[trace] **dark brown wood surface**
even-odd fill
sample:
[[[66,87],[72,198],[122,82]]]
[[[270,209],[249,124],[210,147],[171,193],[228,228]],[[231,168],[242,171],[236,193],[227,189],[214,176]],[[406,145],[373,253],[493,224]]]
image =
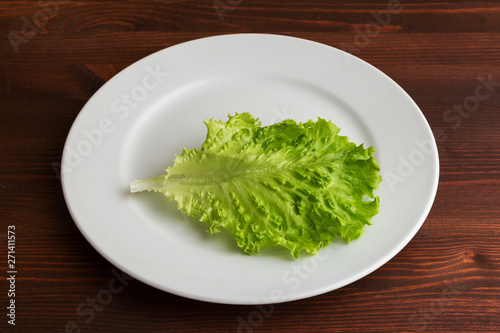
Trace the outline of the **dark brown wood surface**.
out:
[[[400,332],[408,331],[493,332],[500,330],[500,3],[496,1],[346,1],[306,0],[270,1],[238,0],[176,1],[172,0],[88,1],[24,1],[2,0],[0,4],[0,206],[0,277],[0,331],[15,332]],[[420,231],[404,249],[384,266],[362,279],[338,290],[308,299],[264,307],[219,305],[190,300],[159,291],[138,281],[124,279],[120,272],[96,252],[77,229],[66,208],[58,175],[58,166],[66,137],[74,119],[91,95],[116,73],[143,57],[166,47],[201,37],[242,32],[274,33],[305,38],[349,51],[385,72],[405,89],[420,107],[437,136],[441,167],[439,188],[432,210]],[[16,234],[16,326],[8,325],[7,233],[9,225],[14,225]],[[117,275],[122,277],[121,288],[107,304],[88,305]],[[488,82],[489,95],[472,104],[482,78]],[[452,111],[455,105],[468,112]]]

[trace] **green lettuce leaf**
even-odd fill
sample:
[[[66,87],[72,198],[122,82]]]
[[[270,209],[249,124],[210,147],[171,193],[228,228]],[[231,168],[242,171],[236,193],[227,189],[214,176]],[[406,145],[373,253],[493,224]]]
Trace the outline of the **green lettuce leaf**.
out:
[[[131,192],[154,191],[163,193],[169,201],[176,200],[181,211],[209,225],[208,230],[210,234],[218,232],[223,228],[233,234],[239,247],[252,256],[264,247],[280,245],[290,250],[295,258],[303,250],[315,254],[330,243],[338,235],[348,242],[359,237],[363,232],[364,225],[369,225],[371,218],[379,212],[379,199],[373,192],[381,182],[380,167],[373,157],[374,147],[365,148],[349,141],[348,137],[337,135],[340,129],[331,122],[320,119],[299,124],[290,119],[264,128],[249,112],[230,116],[228,122],[205,120],[208,132],[201,149],[184,149],[162,176],[131,182]]]

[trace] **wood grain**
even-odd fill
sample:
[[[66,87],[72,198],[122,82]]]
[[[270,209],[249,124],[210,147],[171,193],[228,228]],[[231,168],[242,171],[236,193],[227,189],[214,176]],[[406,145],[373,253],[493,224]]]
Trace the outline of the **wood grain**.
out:
[[[4,249],[6,225],[16,225],[18,275],[16,283],[17,326],[8,325],[3,312],[0,332],[65,332],[74,322],[75,332],[366,332],[395,332],[418,331],[441,332],[500,332],[500,205],[498,199],[500,187],[500,87],[496,85],[490,96],[458,124],[445,116],[446,111],[473,95],[482,77],[500,83],[500,7],[497,1],[359,1],[203,1],[136,0],[132,1],[62,1],[50,8],[49,1],[1,1],[0,8],[0,209],[1,218],[0,243]],[[78,308],[105,288],[121,273],[97,253],[79,232],[66,208],[58,176],[58,164],[69,128],[86,101],[111,77],[137,60],[163,48],[194,39],[213,35],[249,32],[274,33],[305,38],[347,50],[377,67],[401,85],[418,104],[432,128],[439,131],[440,181],[436,200],[424,225],[408,245],[389,262],[368,276],[343,288],[313,298],[264,307],[220,305],[194,301],[159,291],[138,281],[125,279],[122,290],[90,320],[90,315],[78,313]],[[1,284],[2,306],[6,306],[7,283],[4,277]],[[11,43],[13,35],[23,39],[16,47]],[[401,10],[387,15],[390,3]],[[2,260],[1,271],[6,272],[7,261]],[[385,23],[376,28],[377,17]]]

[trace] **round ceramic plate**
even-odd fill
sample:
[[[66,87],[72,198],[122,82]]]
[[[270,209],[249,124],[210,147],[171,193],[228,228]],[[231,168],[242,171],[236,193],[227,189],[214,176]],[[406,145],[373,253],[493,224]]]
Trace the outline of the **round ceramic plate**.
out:
[[[430,210],[437,188],[439,168],[437,149],[431,130],[419,108],[400,87],[380,71],[363,61],[340,50],[311,41],[283,36],[259,34],[235,34],[199,39],[164,49],[135,63],[112,78],[90,99],[76,119],[67,138],[62,160],[62,176],[64,195],[72,217],[87,240],[110,262],[133,277],[158,289],[197,300],[234,304],[256,304],[275,303],[306,298],[334,290],[366,276],[396,255],[418,231]],[[250,112],[266,125],[289,118],[299,121],[321,118],[332,120],[354,143],[375,147],[383,181],[376,193],[380,198],[380,212],[365,229],[365,234],[349,244],[339,240],[320,251],[316,256],[302,255],[296,260],[283,248],[266,249],[256,256],[245,255],[236,245],[230,234],[224,232],[210,236],[206,231],[207,226],[181,214],[174,203],[167,204],[164,196],[157,193],[129,193],[130,181],[161,175],[183,148],[200,148],[207,132],[203,121],[209,118],[227,120],[228,114]]]

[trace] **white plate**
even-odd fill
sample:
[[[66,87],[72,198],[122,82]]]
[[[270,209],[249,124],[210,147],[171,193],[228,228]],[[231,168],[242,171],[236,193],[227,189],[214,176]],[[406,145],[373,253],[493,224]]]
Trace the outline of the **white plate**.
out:
[[[135,63],[115,76],[92,97],[75,120],[67,139],[62,160],[62,176],[64,195],[73,219],[87,240],[110,262],[136,279],[167,292],[204,301],[234,304],[265,304],[301,299],[334,290],[362,278],[388,261],[406,245],[422,225],[431,207],[437,189],[439,164],[436,145],[430,128],[419,108],[400,87],[380,71],[359,59],[332,47],[297,38],[258,34],[236,34],[199,39],[162,50]],[[250,112],[261,120],[264,125],[290,118],[300,121],[321,118],[330,119],[341,128],[340,134],[348,136],[357,144],[374,145],[384,179],[377,192],[381,202],[380,212],[365,229],[365,235],[347,245],[337,240],[315,256],[304,255],[295,261],[284,249],[268,249],[255,256],[248,256],[237,248],[231,236],[225,233],[210,236],[205,231],[206,225],[183,216],[161,194],[149,193],[129,194],[129,185],[132,180],[160,175],[183,148],[199,148],[207,135],[203,120],[209,118],[224,119],[237,112]]]

